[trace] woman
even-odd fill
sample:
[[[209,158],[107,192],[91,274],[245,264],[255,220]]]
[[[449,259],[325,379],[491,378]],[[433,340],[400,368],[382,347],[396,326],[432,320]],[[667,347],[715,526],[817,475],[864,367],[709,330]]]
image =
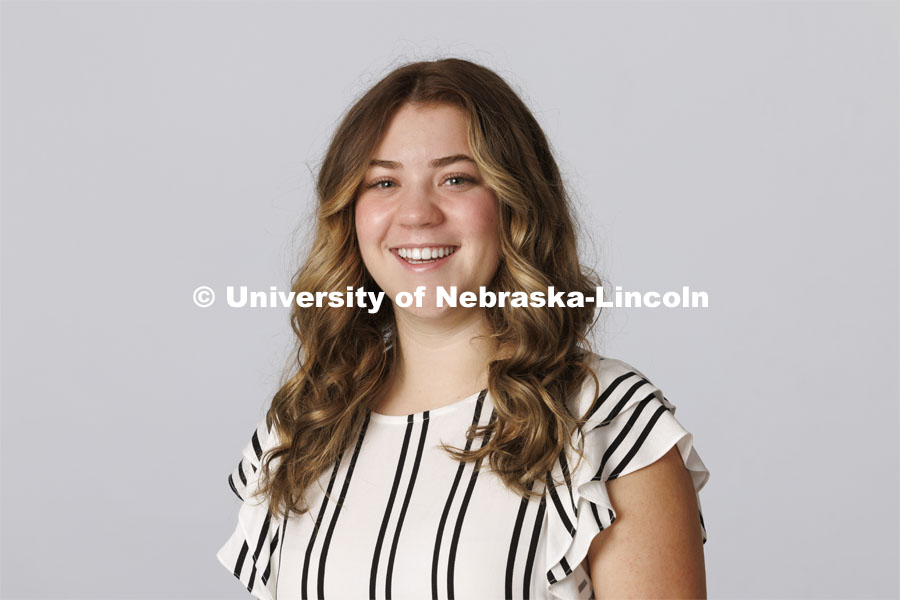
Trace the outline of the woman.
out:
[[[297,364],[254,433],[229,481],[241,504],[236,531],[218,553],[219,560],[258,598],[577,598],[621,596],[705,597],[703,545],[706,539],[698,496],[709,475],[663,393],[627,363],[590,353],[585,335],[594,320],[594,307],[452,306],[438,303],[438,289],[545,292],[549,287],[593,296],[596,282],[579,263],[573,226],[561,177],[543,132],[525,105],[495,72],[462,59],[407,64],[388,75],[351,107],[335,133],[318,176],[319,205],[314,245],[293,283],[293,291],[384,291],[387,299],[374,313],[371,306],[293,308],[292,325],[298,340]],[[398,295],[425,286],[421,305],[401,306]]]

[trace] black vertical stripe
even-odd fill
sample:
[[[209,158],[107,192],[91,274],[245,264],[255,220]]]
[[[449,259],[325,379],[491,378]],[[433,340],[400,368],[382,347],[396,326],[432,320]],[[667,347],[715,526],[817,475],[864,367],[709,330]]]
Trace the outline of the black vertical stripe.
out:
[[[452,503],[463,473],[465,463],[460,462],[445,505],[436,534],[432,565],[432,596],[433,600],[438,600],[438,582],[437,584],[439,557],[443,533]],[[486,390],[482,390],[477,400],[473,415],[472,426],[476,426],[479,422],[484,398],[486,394]],[[472,439],[468,438],[464,448],[467,451],[471,449]]]
[[[575,527],[573,523],[570,519],[562,503],[556,490],[553,486],[550,474],[548,472],[547,477],[547,486],[554,506],[569,534],[574,537],[575,533]]]
[[[570,566],[565,557],[563,557],[560,561],[560,565],[561,565],[566,576],[572,573],[572,570]]]
[[[598,526],[601,531],[604,530],[604,527],[598,513],[597,508],[595,504],[591,502],[590,507],[593,515]]]
[[[429,411],[425,411],[423,415],[422,424],[422,428],[412,470],[403,504],[399,516],[394,535],[390,552],[389,557],[386,579],[386,598],[390,600],[391,596],[391,590],[394,562],[401,531],[406,513],[411,499],[423,453],[429,422]]]
[[[271,520],[271,513],[267,512],[266,516],[263,522],[258,538],[256,548],[252,556],[253,563],[250,575],[248,587],[248,591],[252,591],[255,582],[259,557],[266,539]]]
[[[374,551],[370,569],[370,583],[369,598],[374,600],[376,597],[376,584],[378,564],[380,559],[380,555],[383,542],[402,474],[404,464],[413,427],[413,415],[408,415],[407,420],[407,425],[399,457],[391,490],[387,504],[384,511],[382,522]]]
[[[311,560],[312,551],[320,528],[323,521],[328,502],[343,458],[343,450],[335,462],[327,488],[326,495],[323,497],[314,527],[307,545],[304,560],[302,575],[302,599],[307,600],[309,596],[308,591],[308,577]]]
[[[668,410],[665,406],[660,405],[652,416],[627,454],[618,465],[611,473],[609,477],[610,480],[614,479],[620,475],[636,454],[641,447],[662,414]]]
[[[245,487],[247,484],[247,478],[243,470],[243,459],[238,465],[238,473],[242,483]]]
[[[239,579],[241,574],[244,561],[249,549],[248,542],[247,544],[246,539],[243,543],[236,562],[234,572],[234,576]]]
[[[584,419],[589,419],[603,404],[623,381],[636,374],[633,372],[629,372],[615,379],[602,393],[594,403]]]
[[[646,380],[640,379],[634,384],[633,384],[607,416],[607,418],[598,426],[606,426],[615,419],[629,402],[631,398],[635,395],[640,388],[647,384]]]
[[[252,592],[254,586],[256,575],[256,563],[253,563],[249,577],[249,582],[247,588],[248,592]]]
[[[505,593],[504,598],[509,599],[513,598],[513,578],[515,565],[515,561],[522,527],[527,509],[529,505],[530,496],[523,496],[521,500],[515,523],[508,553],[505,583]],[[529,485],[529,490],[533,489],[533,480]]]
[[[602,474],[608,461],[627,436],[644,409],[654,396],[652,392],[648,397],[638,403],[628,420],[616,437],[606,450],[596,473],[592,480],[602,480]]]
[[[559,461],[565,482],[567,486],[573,513],[577,517],[578,512],[576,502],[575,504],[571,479],[567,461],[565,454],[565,450],[560,452]]]
[[[325,538],[318,566],[318,597],[320,600],[324,599],[324,584],[325,568],[328,550],[333,533],[348,490],[353,472],[367,428],[371,415],[371,411],[367,411],[365,419],[362,425],[360,433],[342,486],[341,493]]]
[[[270,544],[269,551],[269,556],[267,565],[265,570],[261,578],[262,584],[266,584],[271,574],[272,562],[274,555],[275,550],[278,546],[279,540],[279,533],[280,533],[277,529]]]
[[[466,491],[463,498],[458,515],[451,542],[448,558],[447,583],[448,587],[448,599],[451,600],[455,599],[454,582],[454,578],[455,560],[457,552],[459,540],[468,505],[476,483],[482,460],[480,459],[475,462]],[[492,409],[489,424],[495,422],[496,418],[496,411]],[[489,442],[490,432],[482,440],[481,447],[483,447]]]
[[[258,460],[261,459],[263,452],[260,443],[258,435],[258,430],[255,430],[252,436],[252,445],[255,453]]]
[[[546,489],[545,489],[536,515],[529,547],[529,551],[526,563],[523,585],[523,600],[529,600],[531,589],[531,580],[537,547],[543,526],[543,519],[546,507]]]
[[[264,545],[264,541],[267,536],[271,520],[271,513],[267,512],[266,516],[263,522],[261,530],[259,534],[256,548],[253,555],[254,562],[258,561],[262,549]]]

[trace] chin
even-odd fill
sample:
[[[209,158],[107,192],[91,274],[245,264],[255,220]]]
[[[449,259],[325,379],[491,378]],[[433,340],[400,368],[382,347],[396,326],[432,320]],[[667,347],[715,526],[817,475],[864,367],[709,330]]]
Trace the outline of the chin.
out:
[[[439,320],[445,318],[453,312],[453,308],[445,307],[428,306],[424,302],[422,307],[417,307],[413,306],[406,308],[395,308],[395,310],[399,310],[403,312],[407,315],[417,319],[432,320]]]
[[[423,301],[423,307],[417,307],[413,306],[406,308],[394,308],[396,315],[396,311],[402,311],[405,315],[419,320],[438,321],[459,318],[465,318],[466,315],[479,313],[480,308],[459,308],[430,306]]]

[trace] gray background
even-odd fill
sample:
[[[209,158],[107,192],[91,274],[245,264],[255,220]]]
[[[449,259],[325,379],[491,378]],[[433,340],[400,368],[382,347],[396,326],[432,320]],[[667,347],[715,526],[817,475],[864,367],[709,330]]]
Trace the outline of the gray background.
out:
[[[577,202],[586,239],[585,258],[615,285],[637,290],[702,289],[710,294],[710,309],[613,309],[600,321],[598,350],[639,367],[667,393],[712,475],[701,497],[710,538],[705,547],[711,598],[897,597],[898,547],[898,5],[894,2],[647,2],[591,4],[120,2],[4,2],[2,8],[2,596],[6,598],[244,598],[247,594],[213,556],[234,528],[238,505],[225,481],[277,385],[290,343],[287,309],[228,310],[221,301],[226,284],[285,289],[307,240],[314,172],[337,120],[356,96],[401,62],[455,55],[483,62],[508,79],[529,104],[550,138]],[[206,311],[193,306],[190,293],[200,284],[216,288],[221,302]]]

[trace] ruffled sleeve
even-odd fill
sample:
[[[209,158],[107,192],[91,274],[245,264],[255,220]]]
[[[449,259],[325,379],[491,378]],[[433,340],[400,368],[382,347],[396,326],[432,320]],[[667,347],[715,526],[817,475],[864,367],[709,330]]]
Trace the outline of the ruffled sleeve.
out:
[[[278,558],[277,551],[281,527],[277,520],[269,515],[268,502],[265,498],[252,498],[253,492],[258,489],[261,462],[264,452],[274,445],[274,427],[270,428],[267,419],[263,417],[244,448],[241,458],[234,470],[228,477],[228,484],[233,493],[241,503],[235,530],[218,552],[217,559],[226,568],[244,585],[251,596],[263,600],[274,600]]]
[[[616,512],[607,493],[606,482],[633,472],[655,462],[676,446],[692,479],[699,507],[699,494],[710,474],[693,446],[693,437],[674,416],[676,407],[640,371],[621,361],[593,355],[591,365],[599,381],[599,394],[590,375],[569,408],[575,416],[589,415],[584,431],[584,460],[570,473],[570,467],[576,467],[577,455],[561,456],[554,478],[567,482],[547,492],[547,587],[549,596],[567,600],[584,597],[584,577],[576,577],[575,572],[587,555],[590,544],[597,533],[612,525],[616,518]],[[699,512],[700,534],[705,545],[707,536],[701,508]]]

